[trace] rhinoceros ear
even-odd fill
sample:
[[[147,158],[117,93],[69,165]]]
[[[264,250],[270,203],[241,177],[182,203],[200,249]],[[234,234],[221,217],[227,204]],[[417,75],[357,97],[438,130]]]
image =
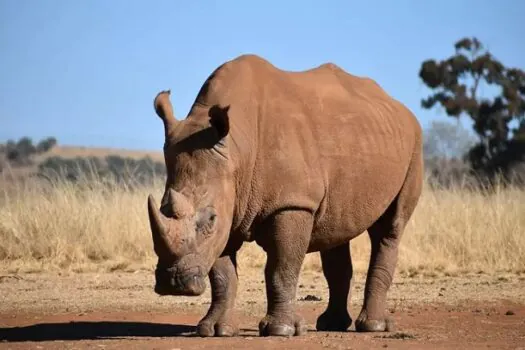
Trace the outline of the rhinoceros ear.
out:
[[[217,130],[219,138],[220,139],[224,138],[229,132],[229,117],[228,113],[230,106],[222,107],[218,105],[213,105],[209,110],[208,114],[210,118],[210,125]]]
[[[164,124],[165,132],[167,138],[170,130],[175,126],[177,122],[174,115],[172,105],[169,98],[170,94],[170,90],[166,90],[158,93],[154,100],[154,107],[157,114],[162,120]]]

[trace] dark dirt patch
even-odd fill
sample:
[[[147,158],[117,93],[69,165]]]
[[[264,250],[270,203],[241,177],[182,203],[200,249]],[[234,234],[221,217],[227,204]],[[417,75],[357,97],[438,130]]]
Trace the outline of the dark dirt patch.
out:
[[[391,339],[404,339],[402,340],[409,339],[415,339],[417,338],[413,335],[406,333],[401,332],[397,332],[391,334],[379,336],[376,338]]]
[[[323,299],[319,297],[314,295],[308,294],[310,295],[308,295],[304,297],[299,299],[301,301],[320,301]]]

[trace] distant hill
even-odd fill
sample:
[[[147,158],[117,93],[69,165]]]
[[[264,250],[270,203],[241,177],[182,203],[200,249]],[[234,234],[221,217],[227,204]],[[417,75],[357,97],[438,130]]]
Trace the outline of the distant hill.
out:
[[[91,161],[96,160],[95,164],[100,164],[103,173],[117,173],[126,176],[123,170],[124,164],[132,164],[132,168],[140,167],[146,173],[151,166],[162,173],[164,161],[162,151],[133,150],[113,148],[104,148],[58,145],[54,139],[50,147],[41,147],[42,141],[35,144],[28,138],[22,138],[17,141],[10,140],[4,144],[0,144],[0,182],[27,178],[42,172],[43,168],[50,170],[69,166],[70,170],[79,160]]]
[[[52,156],[58,156],[66,158],[85,157],[105,157],[109,155],[116,155],[122,157],[128,157],[138,159],[148,156],[152,158],[155,161],[165,162],[164,161],[162,150],[156,151],[146,151],[132,150],[113,148],[98,148],[74,146],[59,146],[57,145],[48,152],[35,158],[38,161],[42,161]]]

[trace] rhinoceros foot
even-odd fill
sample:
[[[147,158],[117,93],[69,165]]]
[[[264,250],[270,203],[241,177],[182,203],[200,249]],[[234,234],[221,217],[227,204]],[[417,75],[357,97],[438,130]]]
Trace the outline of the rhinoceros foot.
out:
[[[355,327],[357,332],[390,332],[394,330],[394,324],[393,320],[387,318],[378,320],[365,318],[360,316],[355,323]]]
[[[204,319],[199,322],[197,329],[197,334],[202,337],[230,337],[238,335],[238,328],[231,323],[223,321],[224,320],[215,321],[211,319]]]
[[[347,330],[352,324],[352,320],[350,316],[346,310],[336,311],[328,310],[321,314],[317,320],[316,327],[317,331],[339,332],[343,332]]]
[[[300,336],[307,333],[307,329],[304,320],[301,316],[295,314],[291,317],[287,317],[273,316],[267,315],[260,321],[259,326],[259,330],[260,336],[283,336],[287,337],[294,336]]]

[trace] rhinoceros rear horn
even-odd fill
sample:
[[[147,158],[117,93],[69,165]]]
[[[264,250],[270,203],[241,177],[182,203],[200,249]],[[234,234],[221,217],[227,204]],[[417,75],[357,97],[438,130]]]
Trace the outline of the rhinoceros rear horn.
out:
[[[168,191],[168,196],[169,194],[168,200],[172,209],[172,211],[176,219],[181,219],[185,217],[190,216],[194,214],[194,208],[184,195],[170,188]]]
[[[165,90],[158,93],[154,100],[154,107],[157,114],[162,120],[164,124],[165,131],[167,136],[169,131],[176,125],[177,121],[175,118],[172,105],[169,98],[170,94],[170,90]]]

